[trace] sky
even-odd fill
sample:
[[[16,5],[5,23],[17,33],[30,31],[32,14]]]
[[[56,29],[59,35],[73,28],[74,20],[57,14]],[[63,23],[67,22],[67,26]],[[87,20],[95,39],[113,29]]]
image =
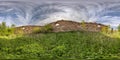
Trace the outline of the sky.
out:
[[[9,25],[14,24],[17,26],[28,25],[43,25],[63,19],[66,20],[70,20],[78,22],[82,22],[80,21],[85,20],[87,22],[95,22],[107,25],[109,25],[113,28],[117,28],[117,27],[120,23],[120,0],[0,0],[0,23],[2,22],[6,22],[8,26]]]

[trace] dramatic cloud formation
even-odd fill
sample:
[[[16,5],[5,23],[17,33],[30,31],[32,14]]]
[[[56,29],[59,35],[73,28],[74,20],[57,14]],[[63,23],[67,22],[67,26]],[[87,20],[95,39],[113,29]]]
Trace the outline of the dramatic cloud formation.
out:
[[[71,20],[80,22],[80,21],[84,20],[88,22],[95,22],[110,25],[115,28],[120,24],[119,19],[120,21],[120,0],[89,0],[59,0],[28,0],[0,0],[0,22],[5,21],[8,25],[15,24],[18,26],[23,25],[42,25],[53,22],[57,20],[65,19],[66,20]]]

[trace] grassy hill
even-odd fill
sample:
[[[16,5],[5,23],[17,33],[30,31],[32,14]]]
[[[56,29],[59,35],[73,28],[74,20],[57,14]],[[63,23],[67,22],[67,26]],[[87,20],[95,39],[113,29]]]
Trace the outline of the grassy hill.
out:
[[[50,60],[57,59],[89,59],[120,59],[120,39],[118,38],[111,38],[100,33],[94,32],[86,32],[80,31],[82,32],[70,32],[52,33],[44,33],[38,34],[26,35],[22,37],[20,37],[13,39],[0,39],[0,59],[20,59],[29,58],[29,59],[33,58],[37,58]]]

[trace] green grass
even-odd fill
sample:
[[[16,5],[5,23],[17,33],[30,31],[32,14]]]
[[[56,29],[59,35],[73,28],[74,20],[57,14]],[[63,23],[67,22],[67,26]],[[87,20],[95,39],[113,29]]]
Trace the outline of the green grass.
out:
[[[67,59],[69,60],[86,59],[112,59],[120,59],[120,39],[118,38],[111,38],[100,33],[90,32],[63,32],[59,33],[46,33],[36,34],[28,35],[21,37],[20,37],[13,39],[9,39],[1,38],[0,41],[0,59],[22,59],[26,58],[31,59],[41,59],[52,60],[56,59],[67,60]]]
[[[112,32],[114,33],[109,34],[103,33],[103,34],[112,38],[120,38],[120,32],[116,31]]]

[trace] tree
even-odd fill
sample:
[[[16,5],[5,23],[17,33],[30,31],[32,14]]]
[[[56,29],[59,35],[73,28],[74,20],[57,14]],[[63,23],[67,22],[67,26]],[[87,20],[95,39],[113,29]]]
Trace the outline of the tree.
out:
[[[2,22],[0,25],[0,29],[1,31],[6,29],[7,27],[5,22]]]
[[[14,28],[15,26],[16,25],[12,24],[11,27]]]
[[[7,29],[6,22],[2,22],[0,25],[0,35],[4,35],[6,33]]]
[[[112,29],[110,25],[108,25],[107,28],[108,31],[106,32],[111,33],[112,31]]]
[[[6,25],[6,22],[2,22],[2,27],[4,28],[8,27]]]
[[[118,26],[118,30],[120,33],[120,23]]]
[[[6,22],[2,22],[0,25],[0,35],[3,36],[8,36],[14,33],[14,28],[12,28],[16,26],[14,24],[12,24],[11,27],[8,27],[6,24]]]

